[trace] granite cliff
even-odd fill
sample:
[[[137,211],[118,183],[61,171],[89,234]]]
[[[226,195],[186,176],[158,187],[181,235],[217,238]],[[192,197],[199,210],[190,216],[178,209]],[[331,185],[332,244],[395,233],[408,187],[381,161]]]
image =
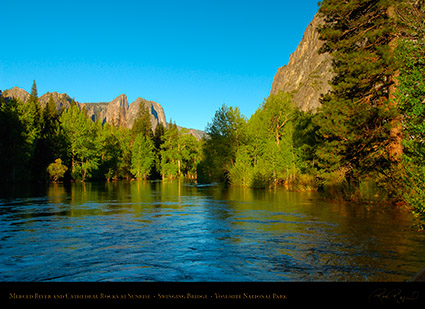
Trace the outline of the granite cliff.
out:
[[[275,94],[280,90],[287,92],[293,93],[293,101],[298,108],[305,111],[317,109],[320,105],[320,98],[322,94],[327,93],[330,89],[329,81],[332,79],[332,57],[328,54],[319,54],[318,52],[323,44],[319,37],[317,27],[324,23],[324,19],[317,13],[305,31],[302,39],[296,50],[290,56],[288,64],[278,69],[277,73],[275,74],[270,94]]]
[[[167,126],[165,114],[161,105],[153,101],[149,101],[139,97],[135,101],[130,104],[126,95],[122,94],[110,102],[90,103],[75,103],[81,108],[86,108],[88,116],[94,121],[100,121],[103,123],[108,123],[120,127],[131,129],[135,120],[139,109],[142,104],[148,107],[149,112],[153,129],[155,130],[159,123],[160,123],[166,127]],[[48,92],[39,98],[40,104],[44,107],[52,96],[58,110],[59,111],[69,108],[73,99],[68,95],[64,93],[61,94],[57,92]],[[6,90],[1,94],[5,98],[16,98],[23,102],[27,101],[29,97],[29,93],[21,88],[16,87]],[[205,135],[205,132],[193,129],[189,129],[189,133],[199,139]]]
[[[142,98],[138,98],[133,102],[129,104],[128,98],[124,93],[108,103],[79,103],[81,107],[85,107],[89,116],[95,121],[100,121],[103,123],[107,123],[112,124],[118,127],[123,127],[131,129],[141,105],[147,106],[150,116],[153,130],[155,130],[158,124],[161,123],[166,127],[166,119],[164,111],[161,105],[155,102],[146,100]]]

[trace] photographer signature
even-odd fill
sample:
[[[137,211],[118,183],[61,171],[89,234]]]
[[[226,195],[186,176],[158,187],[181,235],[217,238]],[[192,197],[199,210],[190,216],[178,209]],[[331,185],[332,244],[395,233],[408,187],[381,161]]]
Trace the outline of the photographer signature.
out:
[[[381,288],[376,290],[369,296],[369,301],[378,302],[382,304],[389,302],[393,303],[402,304],[404,303],[418,300],[420,296],[420,294],[418,291],[414,291],[408,294],[404,294],[402,290],[400,289],[396,289],[388,290],[385,288]]]

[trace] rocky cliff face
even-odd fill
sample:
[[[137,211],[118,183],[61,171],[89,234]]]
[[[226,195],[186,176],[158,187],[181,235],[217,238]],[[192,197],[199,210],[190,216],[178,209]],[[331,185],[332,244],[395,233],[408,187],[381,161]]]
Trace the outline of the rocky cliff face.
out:
[[[310,110],[314,110],[320,106],[320,96],[330,90],[329,82],[332,78],[332,57],[328,54],[319,54],[318,52],[323,43],[319,38],[317,27],[325,22],[317,13],[312,21],[306,29],[302,40],[293,54],[290,56],[288,64],[278,69],[274,78],[270,94],[275,94],[280,90],[294,93],[293,100],[297,107],[305,111]]]
[[[127,115],[128,105],[129,105],[127,96],[124,94],[122,94],[110,102],[106,107],[106,117],[105,121],[108,123],[118,127],[127,127]]]
[[[116,126],[131,129],[141,105],[147,105],[150,114],[152,127],[155,130],[158,124],[161,123],[166,127],[166,119],[164,111],[161,105],[155,102],[146,100],[142,98],[138,98],[129,105],[127,95],[123,94],[108,103],[80,103],[81,106],[85,106],[89,116],[95,121],[100,121],[103,123],[107,122]]]

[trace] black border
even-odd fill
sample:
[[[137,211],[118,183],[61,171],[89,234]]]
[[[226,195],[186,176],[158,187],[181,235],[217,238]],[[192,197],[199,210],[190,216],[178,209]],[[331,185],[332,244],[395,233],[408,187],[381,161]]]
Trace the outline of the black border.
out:
[[[0,282],[0,302],[3,308],[11,308],[32,305],[54,305],[55,307],[69,305],[119,305],[140,307],[144,305],[170,305],[193,304],[201,305],[222,304],[248,304],[253,305],[264,304],[268,306],[305,305],[329,304],[344,305],[403,305],[416,306],[425,305],[425,282],[380,282],[366,283],[308,282],[284,282],[280,283],[272,282],[259,283],[249,282],[145,282],[141,283],[129,282],[120,283],[114,282],[97,283],[85,282],[31,282],[27,283],[13,282]]]

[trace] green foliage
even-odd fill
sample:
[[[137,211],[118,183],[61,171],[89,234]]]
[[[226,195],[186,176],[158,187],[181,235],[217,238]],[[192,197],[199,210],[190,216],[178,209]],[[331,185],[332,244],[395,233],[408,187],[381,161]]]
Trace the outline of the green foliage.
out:
[[[151,139],[145,137],[144,132],[140,132],[136,137],[133,144],[132,150],[131,167],[131,171],[134,176],[139,179],[147,179],[150,174],[152,166],[153,166],[155,157],[154,154],[154,145]]]
[[[403,28],[406,34],[404,39],[399,42],[397,50],[397,56],[400,63],[402,63],[398,80],[397,98],[399,103],[398,106],[400,111],[403,116],[403,143],[404,149],[403,160],[407,176],[403,179],[405,183],[405,192],[404,196],[407,203],[413,207],[415,213],[419,219],[419,226],[422,231],[425,227],[425,61],[424,57],[425,53],[425,5],[419,2],[405,1],[404,5],[399,8],[402,18],[400,18]]]
[[[24,180],[28,177],[27,172],[30,153],[29,155],[30,146],[25,136],[26,134],[26,128],[22,122],[19,106],[21,103],[14,99],[6,102],[2,96],[0,96],[0,161],[0,173],[2,182],[12,182],[20,180]]]
[[[124,178],[169,178],[186,177],[192,179],[197,178],[197,169],[202,156],[201,143],[185,129],[180,129],[174,124],[170,124],[167,130],[159,123],[153,135],[148,107],[142,104],[132,130],[116,127],[107,123],[93,122],[87,115],[85,108],[81,108],[73,99],[69,107],[59,114],[52,95],[43,110],[38,98],[36,85],[34,81],[30,97],[25,103],[10,99],[6,101],[0,94],[0,154],[2,158],[0,165],[0,171],[3,176],[2,181],[56,181],[60,178],[85,181],[92,179],[105,180]]]
[[[179,133],[178,129],[176,125],[170,122],[166,131],[163,136],[163,142],[161,146],[161,173],[163,179],[172,179],[180,176],[179,161],[180,163],[180,155],[178,151],[178,141]]]
[[[330,52],[334,58],[333,67],[335,75],[332,81],[332,90],[322,98],[322,106],[313,121],[318,127],[318,143],[316,151],[318,172],[323,184],[335,180],[335,174],[341,175],[351,186],[359,183],[360,179],[367,177],[373,177],[382,181],[382,188],[391,181],[391,173],[399,162],[391,151],[392,143],[397,142],[391,138],[397,117],[391,98],[393,94],[394,77],[397,73],[398,63],[394,58],[393,45],[397,36],[393,14],[394,1],[364,0],[354,0],[348,1],[326,0],[321,3],[320,11],[325,17],[326,23],[318,30],[324,42],[322,52]]]
[[[150,118],[150,114],[147,105],[143,104],[143,102],[142,101],[139,105],[139,109],[132,127],[132,132],[134,136],[139,135],[137,134],[141,133],[146,137],[152,137],[152,126]]]
[[[62,165],[62,161],[59,157],[58,159],[56,159],[54,163],[52,163],[47,167],[47,171],[49,174],[53,182],[57,182],[60,178],[63,178],[65,174],[68,169],[63,163]]]
[[[214,181],[227,181],[228,174],[231,167],[234,164],[238,150],[245,142],[245,133],[246,119],[240,112],[239,108],[228,107],[223,104],[221,108],[216,112],[212,122],[208,124],[206,130],[208,137],[205,142],[202,167],[199,171],[204,178]]]
[[[93,172],[96,171],[99,165],[99,158],[97,153],[96,140],[96,128],[95,123],[88,118],[84,109],[80,110],[78,106],[74,105],[62,113],[60,120],[64,131],[65,137],[69,146],[68,153],[71,160],[71,175],[73,179],[80,179],[84,181],[91,178]]]
[[[269,96],[252,116],[244,127],[244,144],[240,146],[236,154],[236,159],[234,163],[230,165],[229,172],[229,179],[232,184],[241,186],[261,188],[267,187],[281,183],[289,187],[293,187],[297,181],[300,174],[301,158],[299,155],[299,150],[295,148],[294,138],[294,129],[298,113],[295,112],[295,109],[291,102],[291,95],[280,91],[278,94]],[[298,138],[298,143],[301,144],[301,138]]]
[[[200,159],[200,152],[199,143],[194,136],[190,135],[187,129],[183,129],[179,130],[175,124],[170,123],[162,136],[162,143],[160,144],[161,150],[159,156],[161,158],[160,171],[163,179],[173,179],[181,177],[194,178],[196,177],[197,169]]]
[[[161,177],[161,161],[162,163],[161,153],[162,145],[164,141],[165,128],[163,124],[159,123],[155,129],[154,136],[153,134],[152,140],[154,144],[154,148],[155,160],[154,165],[152,171],[152,176],[157,179]]]
[[[117,165],[117,176],[120,178],[130,179],[132,177],[131,168],[132,148],[133,138],[130,130],[127,130],[123,128],[119,128],[116,132],[116,136],[118,140],[119,146],[119,153]]]
[[[102,125],[100,122],[96,124],[96,131],[97,135],[96,140],[97,154],[99,157],[100,163],[97,170],[97,178],[105,178],[109,180],[113,178],[118,178],[118,173],[120,158],[121,151],[119,138],[117,136],[117,129],[113,126],[106,123]]]

